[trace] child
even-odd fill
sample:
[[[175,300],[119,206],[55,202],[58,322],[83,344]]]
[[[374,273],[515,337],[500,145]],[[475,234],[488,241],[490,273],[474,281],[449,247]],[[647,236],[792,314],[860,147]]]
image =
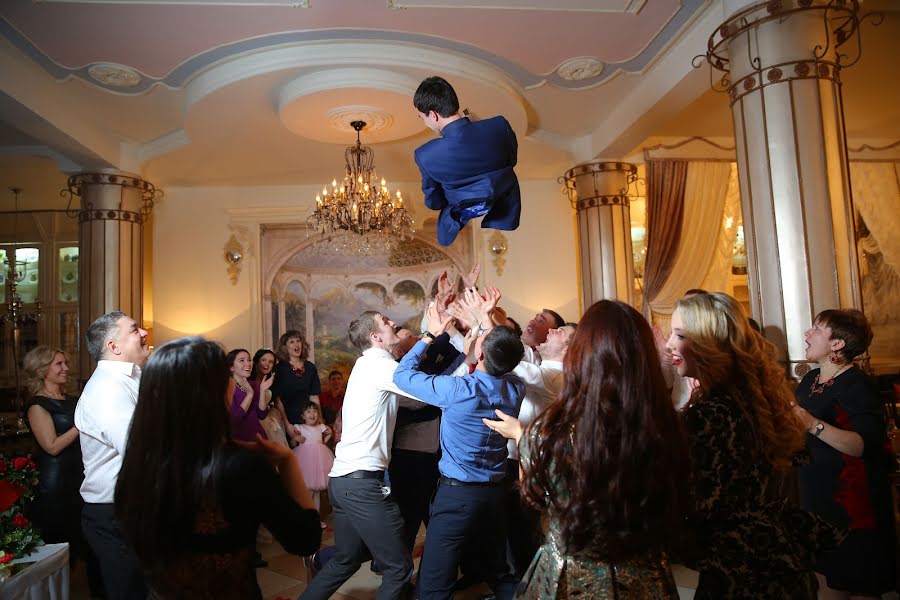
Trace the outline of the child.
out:
[[[303,414],[304,424],[293,426],[299,434],[300,445],[295,448],[294,452],[297,457],[307,486],[311,492],[316,508],[320,510],[320,492],[327,489],[328,479],[328,474],[332,468],[334,460],[334,453],[325,445],[331,437],[332,433],[329,427],[324,424],[319,405],[312,403],[304,409]],[[326,529],[326,524],[322,520],[321,527]]]

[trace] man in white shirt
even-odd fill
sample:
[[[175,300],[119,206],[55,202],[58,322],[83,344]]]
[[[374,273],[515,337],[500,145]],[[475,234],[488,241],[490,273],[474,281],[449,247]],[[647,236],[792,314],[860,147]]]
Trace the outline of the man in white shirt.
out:
[[[349,330],[350,341],[364,353],[356,362],[348,380],[342,411],[343,428],[341,440],[336,447],[334,465],[329,475],[329,499],[333,509],[336,552],[301,595],[301,600],[326,600],[369,559],[370,552],[383,572],[383,580],[375,597],[379,600],[400,598],[411,578],[413,569],[411,554],[404,541],[404,523],[398,507],[384,481],[384,473],[391,460],[391,445],[399,405],[420,408],[424,406],[399,390],[393,382],[393,375],[398,365],[391,353],[400,341],[393,322],[381,313],[367,310],[351,323]]]
[[[126,447],[129,428],[137,400],[142,366],[150,354],[146,338],[148,333],[123,312],[115,311],[101,316],[90,325],[86,337],[88,351],[98,366],[84,388],[75,412],[75,425],[79,431],[85,474],[85,478],[80,490],[85,503],[82,515],[82,526],[86,540],[99,560],[107,596],[111,600],[144,599],[147,594],[140,563],[122,537],[114,518],[114,496],[117,479]]]
[[[566,323],[559,314],[554,311],[545,308],[541,312],[537,313],[533,319],[529,321],[521,337],[525,350],[525,361],[535,364],[541,364],[542,356],[540,353],[538,346],[544,343],[547,339],[548,332],[554,328],[563,328]]]

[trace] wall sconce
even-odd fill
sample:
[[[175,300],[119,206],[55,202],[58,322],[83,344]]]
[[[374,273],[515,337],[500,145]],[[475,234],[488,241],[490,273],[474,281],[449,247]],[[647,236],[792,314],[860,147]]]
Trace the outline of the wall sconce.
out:
[[[493,257],[493,261],[497,275],[502,275],[505,264],[505,256],[508,250],[508,240],[500,231],[494,230],[488,241],[488,249]]]
[[[241,264],[244,256],[244,248],[232,233],[224,248],[224,252],[223,257],[227,265],[227,272],[231,280],[232,285],[236,285],[241,268]]]

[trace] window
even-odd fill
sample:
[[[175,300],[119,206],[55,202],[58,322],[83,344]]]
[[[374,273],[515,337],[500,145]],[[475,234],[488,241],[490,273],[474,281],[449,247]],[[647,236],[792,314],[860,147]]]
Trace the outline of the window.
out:
[[[63,302],[78,302],[79,248],[75,246],[73,247],[63,247],[59,248],[59,300]]]

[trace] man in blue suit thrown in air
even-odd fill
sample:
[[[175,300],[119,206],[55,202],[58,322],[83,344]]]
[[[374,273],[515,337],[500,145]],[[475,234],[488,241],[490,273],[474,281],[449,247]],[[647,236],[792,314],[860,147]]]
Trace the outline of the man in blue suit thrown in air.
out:
[[[481,227],[513,231],[518,227],[521,207],[519,183],[513,169],[517,161],[517,142],[515,134],[506,119],[501,116],[475,121],[459,114],[459,104],[457,96],[451,85],[441,77],[434,76],[424,80],[415,92],[413,103],[426,126],[443,136],[423,144],[415,152],[415,160],[420,170],[426,207],[440,211],[437,229],[438,240],[443,247],[452,244],[462,227],[473,218],[484,216]]]

